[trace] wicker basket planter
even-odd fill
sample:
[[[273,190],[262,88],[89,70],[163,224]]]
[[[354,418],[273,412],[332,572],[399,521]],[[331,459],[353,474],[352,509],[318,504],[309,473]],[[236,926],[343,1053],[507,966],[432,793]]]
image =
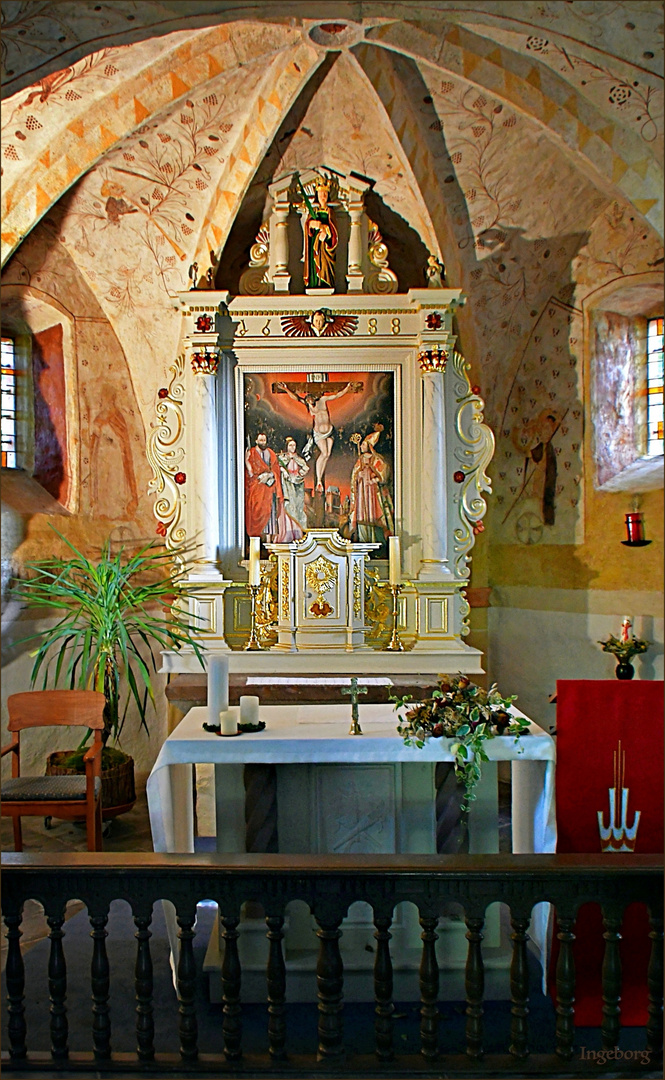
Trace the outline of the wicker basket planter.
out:
[[[134,759],[126,754],[126,760],[120,764],[111,768],[103,769],[101,774],[102,782],[102,819],[110,819],[131,809],[135,803],[136,797],[134,779]],[[60,751],[51,753],[47,758],[46,775],[80,775],[81,770],[66,767],[60,763],[71,755],[73,751]]]

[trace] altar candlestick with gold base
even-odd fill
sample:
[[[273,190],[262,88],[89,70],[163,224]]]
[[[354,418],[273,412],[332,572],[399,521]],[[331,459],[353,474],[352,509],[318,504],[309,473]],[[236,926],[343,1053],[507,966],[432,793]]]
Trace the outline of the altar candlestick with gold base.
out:
[[[403,584],[390,584],[389,588],[391,592],[393,601],[392,620],[392,630],[391,637],[384,651],[404,651],[404,646],[399,636],[398,630],[399,608],[399,595],[403,588]]]
[[[258,595],[262,585],[249,584],[249,588],[251,596],[251,614],[250,635],[247,643],[245,646],[245,651],[263,650],[257,634],[257,617]]]

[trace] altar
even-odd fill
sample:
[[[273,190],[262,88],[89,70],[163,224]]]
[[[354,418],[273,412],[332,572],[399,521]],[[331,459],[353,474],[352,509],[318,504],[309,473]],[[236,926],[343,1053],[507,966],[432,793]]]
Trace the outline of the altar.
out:
[[[466,302],[462,290],[445,284],[445,270],[435,252],[423,264],[423,287],[401,292],[388,245],[365,205],[371,185],[359,175],[323,165],[279,177],[267,185],[264,215],[235,295],[195,275],[197,285],[174,300],[182,319],[182,349],[157,397],[149,447],[157,531],[180,562],[188,546],[191,619],[204,646],[214,651],[232,651],[234,671],[287,673],[302,666],[302,654],[318,653],[325,671],[370,671],[482,672],[481,653],[467,642],[470,606],[464,591],[469,584],[471,551],[482,525],[495,437],[483,420],[483,404],[457,341],[455,313]],[[164,672],[196,671],[196,656],[184,649],[164,655]],[[251,543],[261,559],[253,581],[248,575]],[[398,545],[394,573],[387,573],[390,544]],[[241,655],[250,639],[262,656]]]
[[[396,733],[396,711],[382,703],[358,706],[363,736],[349,735],[349,704],[265,706],[259,711],[266,730],[225,739],[202,729],[209,716],[206,708],[193,708],[164,743],[148,781],[147,794],[155,851],[195,851],[193,765],[213,764],[216,770],[216,851],[230,853],[248,850],[247,833],[252,807],[246,805],[246,795],[263,808],[251,827],[276,836],[278,852],[290,854],[313,852],[435,853],[435,763],[452,760],[449,739],[431,739],[422,750],[406,747]],[[498,852],[496,762],[512,762],[512,846],[515,853],[555,851],[554,782],[555,747],[552,737],[533,723],[518,745],[513,737],[499,736],[487,743],[488,757],[469,820],[470,853]],[[291,911],[286,938],[286,959],[293,978],[311,969],[313,942],[309,912]],[[414,911],[398,912],[393,930],[395,968],[417,966],[420,927]],[[366,912],[354,910],[343,926],[344,965],[369,966],[363,947],[371,938],[371,920]],[[243,971],[265,972],[265,926],[260,918],[245,921],[241,938]],[[452,917],[443,924],[438,954],[442,968],[464,967],[466,953],[463,922]],[[499,948],[498,921],[488,920],[487,946]],[[257,771],[248,781],[245,766],[276,767]],[[542,944],[542,930],[536,918],[533,937]],[[209,970],[220,963],[214,956],[207,961]]]

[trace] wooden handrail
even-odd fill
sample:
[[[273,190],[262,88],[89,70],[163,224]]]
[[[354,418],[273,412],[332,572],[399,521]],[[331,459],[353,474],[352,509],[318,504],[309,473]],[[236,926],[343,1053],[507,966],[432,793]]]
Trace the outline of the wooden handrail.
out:
[[[601,905],[605,930],[605,959],[602,976],[604,1048],[615,1046],[620,1030],[621,971],[618,947],[623,908],[636,901],[648,906],[651,948],[647,980],[649,1004],[645,1051],[653,1068],[662,1049],[663,858],[658,855],[351,855],[88,853],[75,854],[8,853],[3,859],[2,911],[8,938],[7,966],[9,1052],[2,1055],[5,1072],[15,1075],[33,1067],[42,1075],[65,1067],[94,1069],[114,1077],[126,1071],[154,1073],[157,1062],[172,1075],[179,1066],[190,1075],[235,1073],[247,1052],[247,1076],[273,1076],[310,1077],[318,1065],[349,1077],[467,1075],[463,1061],[472,1062],[474,1074],[515,1075],[516,1066],[529,1057],[528,1073],[556,1075],[557,1062],[567,1075],[589,1074],[589,1062],[575,1059],[573,942],[578,908],[592,901]],[[376,1058],[345,1058],[343,1031],[343,965],[339,941],[349,906],[363,900],[372,906],[377,944],[374,967]],[[307,1056],[288,1059],[288,1014],[283,946],[285,906],[294,899],[305,900],[315,921],[319,952],[316,973],[318,1004],[318,1043]],[[557,1003],[556,1044],[549,1055],[529,1055],[528,1037],[529,976],[526,949],[532,908],[545,900],[556,905],[560,950],[556,970]],[[393,1040],[392,967],[389,944],[394,907],[406,900],[417,906],[422,935],[420,974],[420,1055],[401,1055]],[[205,898],[217,901],[225,951],[222,973],[224,1055],[199,1054],[196,1011],[194,942],[197,903]],[[484,1058],[482,943],[486,908],[497,901],[510,907],[512,958],[510,974],[511,1018],[506,1053]],[[119,897],[129,902],[136,928],[136,1054],[114,1054],[109,998],[111,969],[105,939],[110,903]],[[92,1052],[69,1054],[63,927],[67,900],[77,898],[87,905],[93,940],[91,983],[93,1007]],[[266,973],[269,1053],[260,1059],[242,1044],[242,973],[238,943],[241,905],[248,900],[263,905],[269,950]],[[462,906],[469,945],[466,969],[466,1050],[450,1048],[438,1026],[439,974],[435,948],[438,920],[450,900]],[[179,950],[177,969],[180,1057],[159,1053],[155,1040],[150,927],[154,902],[163,899],[175,904]],[[25,971],[19,943],[22,906],[27,899],[41,900],[49,927],[50,1055],[30,1052],[25,1018]]]

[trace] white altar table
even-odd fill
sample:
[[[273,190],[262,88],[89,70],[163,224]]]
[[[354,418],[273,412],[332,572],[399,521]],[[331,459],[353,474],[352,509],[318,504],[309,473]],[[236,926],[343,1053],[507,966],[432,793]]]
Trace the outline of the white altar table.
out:
[[[397,713],[387,704],[360,704],[359,714],[362,736],[349,736],[351,708],[348,704],[264,706],[259,710],[266,730],[225,739],[202,729],[209,718],[207,708],[193,707],[165,742],[148,780],[147,793],[154,848],[161,852],[194,852],[193,765],[215,765],[217,851],[242,853],[245,849],[244,765],[255,763],[278,765],[277,802],[279,850],[287,853],[338,851],[427,853],[435,851],[435,812],[434,763],[451,760],[450,739],[430,740],[422,750],[406,747],[396,732]],[[511,760],[513,852],[554,852],[556,843],[554,789],[555,744],[550,735],[531,722],[530,733],[516,745],[514,737],[496,737],[487,746],[488,758],[469,819],[469,851],[478,853],[498,851],[496,761]],[[400,912],[392,929],[396,967],[415,967],[419,928],[414,913]],[[363,905],[354,905],[344,926],[343,943],[358,956],[371,923]],[[443,966],[462,969],[465,955],[464,923],[449,919],[447,941],[440,954]],[[260,952],[265,940],[265,926],[254,919],[254,946],[249,922],[245,927],[243,970],[265,968]],[[309,916],[293,913],[286,941],[288,967],[289,940],[296,955],[303,956],[311,929]],[[531,936],[541,957],[546,943],[547,906],[540,905],[532,920]],[[499,955],[499,924],[496,912],[486,925],[486,941]],[[220,956],[213,939],[206,962],[206,970],[219,971]],[[350,952],[345,968],[355,964]]]
[[[422,750],[406,747],[396,733],[396,712],[384,704],[359,705],[359,713],[363,736],[349,736],[350,710],[349,705],[263,706],[259,717],[266,722],[266,730],[225,739],[203,730],[202,724],[208,720],[207,708],[192,708],[164,743],[148,780],[147,793],[154,849],[161,852],[194,852],[194,824],[191,764],[237,765],[252,763],[289,764],[351,764],[396,763],[421,765],[427,762],[451,761],[450,739],[431,739]],[[553,852],[555,848],[554,772],[555,750],[553,738],[532,722],[529,734],[516,745],[514,737],[498,736],[487,745],[489,761],[511,760],[512,766],[513,853]]]

